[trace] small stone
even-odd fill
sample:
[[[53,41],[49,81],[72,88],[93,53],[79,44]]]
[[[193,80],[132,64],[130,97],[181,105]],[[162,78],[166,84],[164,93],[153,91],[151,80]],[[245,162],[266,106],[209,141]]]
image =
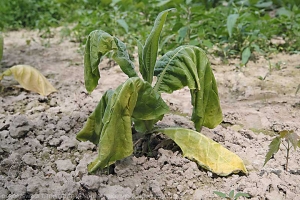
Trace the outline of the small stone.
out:
[[[59,160],[55,161],[57,168],[58,171],[70,171],[74,170],[76,166],[73,164],[72,163],[70,159],[66,159],[68,160]]]
[[[33,154],[31,153],[27,153],[22,157],[22,161],[26,163],[26,164],[31,166],[35,166],[37,165],[37,161]]]
[[[159,187],[159,182],[155,180],[152,180],[150,183],[150,189],[152,192],[155,198],[156,197],[160,199],[165,199],[165,196],[161,190],[160,185]]]
[[[100,180],[99,176],[93,175],[86,175],[82,177],[82,179],[81,184],[85,186],[88,189],[93,191],[97,191],[99,189],[101,182],[101,178]]]
[[[103,195],[108,200],[114,200],[118,199],[119,200],[123,200],[132,199],[133,196],[132,191],[129,187],[123,187],[119,185],[115,185],[111,186],[108,185],[103,188],[100,188],[98,191],[98,193]]]
[[[25,185],[23,185],[15,183],[10,183],[7,185],[7,189],[11,192],[9,193],[17,195],[19,196],[22,196],[26,194],[26,189]]]
[[[66,151],[69,149],[77,146],[79,142],[74,138],[72,138],[74,137],[70,138],[66,136],[61,136],[60,138],[62,141],[61,145],[56,149]]]
[[[91,150],[96,146],[94,144],[88,141],[84,142],[80,142],[78,145],[78,150],[80,151],[84,151]]]
[[[48,143],[49,143],[50,146],[57,146],[61,143],[61,139],[57,138],[53,138],[51,139],[50,139]]]

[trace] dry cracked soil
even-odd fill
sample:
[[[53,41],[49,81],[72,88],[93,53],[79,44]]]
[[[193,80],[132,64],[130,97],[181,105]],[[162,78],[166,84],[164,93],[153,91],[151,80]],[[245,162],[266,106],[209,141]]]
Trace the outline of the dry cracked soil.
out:
[[[263,166],[268,147],[275,134],[282,130],[293,130],[299,134],[300,120],[300,94],[295,94],[300,81],[299,55],[278,54],[273,56],[270,61],[258,56],[245,67],[237,67],[239,60],[230,60],[228,64],[223,64],[219,58],[211,57],[212,66],[218,85],[219,93],[224,119],[222,123],[213,130],[203,128],[202,133],[218,142],[241,157],[249,171],[249,175],[235,174],[225,177],[218,176],[197,166],[194,162],[183,157],[176,145],[160,146],[160,141],[165,141],[164,136],[156,135],[151,139],[159,145],[145,155],[137,153],[116,163],[112,168],[100,171],[93,175],[87,174],[87,165],[97,154],[97,147],[89,142],[78,142],[75,137],[105,91],[110,88],[115,88],[126,79],[119,67],[107,61],[100,65],[102,77],[96,90],[90,96],[85,90],[83,80],[83,56],[78,44],[66,39],[62,40],[57,31],[52,38],[41,39],[38,32],[21,30],[4,34],[4,58],[1,63],[0,72],[16,64],[25,64],[33,66],[42,72],[59,91],[45,98],[18,87],[12,77],[8,77],[1,81],[0,104],[0,199],[169,199],[221,199],[213,191],[228,193],[232,190],[249,194],[251,199],[260,199],[277,200],[286,199],[295,200],[300,199],[300,158],[299,151],[291,150],[288,170],[284,169],[286,152],[283,145],[267,164]],[[162,95],[175,114],[168,114],[161,123],[170,126],[179,126],[193,128],[189,118],[191,114],[190,98],[188,89],[184,89],[169,95]]]

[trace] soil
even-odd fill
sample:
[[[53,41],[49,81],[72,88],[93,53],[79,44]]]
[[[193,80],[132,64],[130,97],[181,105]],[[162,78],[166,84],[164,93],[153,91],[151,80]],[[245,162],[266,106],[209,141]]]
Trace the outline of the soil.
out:
[[[285,170],[286,151],[283,146],[265,166],[263,166],[269,143],[280,130],[293,130],[299,134],[300,120],[300,94],[295,93],[300,82],[299,55],[276,54],[269,61],[258,55],[244,67],[238,67],[239,60],[230,60],[228,64],[223,64],[219,58],[211,57],[212,66],[218,85],[220,99],[224,117],[223,122],[213,130],[203,128],[202,133],[218,142],[241,157],[244,161],[249,175],[235,174],[225,177],[218,176],[197,166],[194,162],[182,157],[181,151],[174,144],[172,148],[161,145],[144,155],[135,154],[118,162],[110,169],[100,171],[93,175],[87,174],[87,164],[92,161],[97,154],[97,147],[89,142],[78,142],[75,137],[98,102],[105,91],[110,88],[115,88],[126,79],[117,65],[106,61],[100,65],[102,77],[96,90],[90,96],[85,90],[83,80],[83,55],[78,43],[59,37],[59,31],[54,31],[53,38],[41,39],[38,32],[24,30],[4,33],[4,58],[1,63],[0,72],[16,64],[25,64],[33,66],[43,73],[58,91],[46,97],[19,88],[13,78],[8,77],[1,82],[0,109],[0,199],[153,199],[220,199],[213,191],[228,193],[232,190],[249,194],[251,199],[265,199],[272,200],[289,199],[293,200],[300,199],[300,157],[299,150],[291,149],[288,170]],[[185,88],[170,95],[162,95],[176,114],[168,114],[161,123],[172,126],[193,127],[190,121],[191,111],[189,90]],[[160,145],[160,141],[165,141],[164,136],[157,135],[152,138]]]

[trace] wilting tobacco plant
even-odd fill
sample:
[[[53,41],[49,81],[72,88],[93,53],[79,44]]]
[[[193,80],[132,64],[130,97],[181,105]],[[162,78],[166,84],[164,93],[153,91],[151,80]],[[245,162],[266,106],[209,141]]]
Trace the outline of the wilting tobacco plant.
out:
[[[114,90],[109,90],[104,93],[99,103],[88,119],[82,130],[77,135],[77,139],[81,141],[91,141],[98,146],[98,156],[87,166],[90,174],[100,168],[104,168],[119,160],[131,155],[133,152],[132,129],[145,135],[160,132],[168,136],[181,148],[183,155],[195,161],[201,166],[223,176],[240,171],[247,172],[242,160],[236,155],[199,132],[203,126],[214,129],[222,120],[222,115],[215,78],[208,59],[203,50],[195,46],[189,45],[180,46],[157,59],[159,38],[168,13],[171,9],[162,12],[158,15],[151,32],[144,45],[138,40],[139,70],[142,77],[138,76],[133,63],[130,59],[124,43],[117,38],[101,30],[96,30],[90,33],[86,42],[84,60],[84,76],[86,89],[90,93],[97,87],[100,76],[98,65],[105,55],[110,53],[111,57],[120,67],[123,72],[128,76],[127,80]],[[171,93],[186,86],[190,89],[191,99],[193,110],[191,119],[194,123],[196,131],[177,127],[164,128],[156,126],[156,122],[162,119],[169,111],[169,107],[161,97],[161,93]],[[152,88],[153,76],[158,77],[156,82]]]

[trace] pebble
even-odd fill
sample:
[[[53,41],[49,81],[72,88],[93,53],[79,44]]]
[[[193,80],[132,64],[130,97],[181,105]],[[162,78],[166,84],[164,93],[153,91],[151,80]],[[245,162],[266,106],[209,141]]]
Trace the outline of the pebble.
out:
[[[58,171],[70,171],[74,170],[76,166],[73,164],[72,163],[70,159],[66,159],[68,160],[57,160],[55,161],[57,168]]]

